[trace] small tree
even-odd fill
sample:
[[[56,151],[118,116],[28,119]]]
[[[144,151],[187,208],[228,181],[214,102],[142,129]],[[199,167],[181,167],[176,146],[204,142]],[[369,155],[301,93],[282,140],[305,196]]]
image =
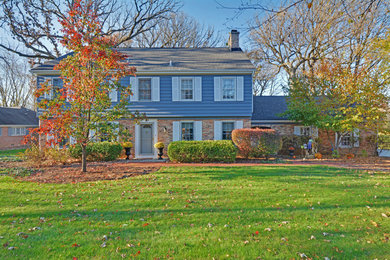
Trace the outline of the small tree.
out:
[[[33,136],[34,132],[50,136],[47,140],[48,145],[57,144],[65,138],[72,137],[82,150],[82,171],[86,173],[86,146],[93,140],[99,137],[99,130],[104,129],[105,136],[110,133],[114,135],[114,130],[117,126],[109,123],[122,118],[132,118],[137,120],[139,114],[132,114],[126,110],[128,98],[131,93],[130,86],[121,86],[118,81],[123,77],[130,74],[134,75],[136,69],[123,62],[126,57],[111,47],[115,44],[112,40],[101,36],[102,26],[93,0],[76,0],[67,16],[60,20],[64,37],[62,41],[63,46],[73,53],[62,60],[54,69],[61,71],[61,77],[63,81],[63,88],[55,89],[46,82],[36,91],[37,98],[49,91],[54,92],[52,100],[43,99],[38,106],[44,111],[41,117],[40,127],[34,131],[29,136]],[[113,106],[109,94],[116,90],[120,95],[117,105]]]
[[[343,66],[340,62],[332,60],[332,64],[329,62],[323,62],[310,77],[305,75],[297,78],[293,81],[289,94],[287,116],[291,119],[307,126],[314,126],[326,131],[333,150],[338,151],[339,146],[343,137],[357,129],[377,132],[385,122],[387,111],[388,99],[386,95],[386,84],[379,76],[375,68],[368,67],[352,68]],[[331,132],[335,132],[338,138],[331,138]]]

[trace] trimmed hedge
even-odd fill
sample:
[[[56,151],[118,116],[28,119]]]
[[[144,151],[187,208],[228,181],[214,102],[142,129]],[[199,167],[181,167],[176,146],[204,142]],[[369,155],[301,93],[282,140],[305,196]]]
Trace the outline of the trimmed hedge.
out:
[[[276,133],[276,131],[272,129],[235,129],[232,133],[232,139],[234,143],[237,147],[240,155],[246,158],[255,158],[264,157],[268,158],[268,156],[272,155],[276,155],[282,146],[282,139],[280,135]]]
[[[178,162],[186,163],[191,162],[234,162],[236,157],[237,150],[232,141],[228,140],[220,140],[218,141],[207,140],[203,141],[175,141],[170,143],[168,147],[168,155],[171,161]]]
[[[88,144],[87,147],[87,159],[93,161],[111,161],[115,160],[119,157],[121,153],[123,148],[122,147],[119,143],[104,141],[105,142],[100,142]],[[82,154],[82,150],[80,145],[76,145],[69,148],[70,154],[73,158],[81,159]]]

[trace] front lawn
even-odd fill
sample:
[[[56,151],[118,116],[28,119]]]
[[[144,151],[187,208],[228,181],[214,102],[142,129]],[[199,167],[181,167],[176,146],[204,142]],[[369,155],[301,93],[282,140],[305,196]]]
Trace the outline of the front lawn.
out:
[[[298,166],[280,167],[267,166],[263,167],[174,167],[164,168],[155,173],[115,181],[69,184],[41,184],[18,181],[8,176],[0,177],[0,233],[1,239],[0,258],[56,258],[60,259],[83,258],[162,258],[189,259],[193,258],[210,259],[240,258],[285,259],[307,257],[324,259],[389,258],[390,214],[390,180],[388,175],[382,174],[369,175],[361,172],[318,166]]]

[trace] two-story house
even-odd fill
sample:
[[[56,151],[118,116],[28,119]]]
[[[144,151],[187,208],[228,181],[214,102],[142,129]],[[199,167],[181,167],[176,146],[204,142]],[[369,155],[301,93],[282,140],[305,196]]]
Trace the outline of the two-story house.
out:
[[[167,145],[172,141],[183,140],[214,140],[229,139],[233,129],[247,127],[251,127],[251,119],[253,110],[252,79],[254,67],[239,45],[239,32],[232,30],[230,34],[229,46],[225,48],[123,48],[119,50],[129,56],[129,64],[137,68],[137,77],[128,76],[120,80],[122,85],[131,85],[133,93],[129,101],[128,109],[146,114],[147,120],[139,124],[135,124],[130,120],[120,120],[120,124],[124,125],[132,135],[135,148],[135,158],[141,158],[156,157],[156,151],[153,147],[154,143],[162,141]],[[39,85],[49,78],[53,85],[60,87],[62,83],[58,72],[52,69],[65,56],[38,66],[31,71],[37,75],[37,84]],[[117,102],[121,93],[114,92],[109,95],[113,103]],[[45,98],[52,98],[49,92]]]

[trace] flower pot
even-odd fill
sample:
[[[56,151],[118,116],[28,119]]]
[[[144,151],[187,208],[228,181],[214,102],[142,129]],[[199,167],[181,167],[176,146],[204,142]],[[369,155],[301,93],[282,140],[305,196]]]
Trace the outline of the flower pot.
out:
[[[157,159],[162,160],[163,158],[162,159],[163,152],[163,148],[158,148],[158,154],[159,158]]]
[[[125,152],[127,157],[126,156],[126,160],[129,160],[129,156],[131,155],[131,148],[125,148]]]

